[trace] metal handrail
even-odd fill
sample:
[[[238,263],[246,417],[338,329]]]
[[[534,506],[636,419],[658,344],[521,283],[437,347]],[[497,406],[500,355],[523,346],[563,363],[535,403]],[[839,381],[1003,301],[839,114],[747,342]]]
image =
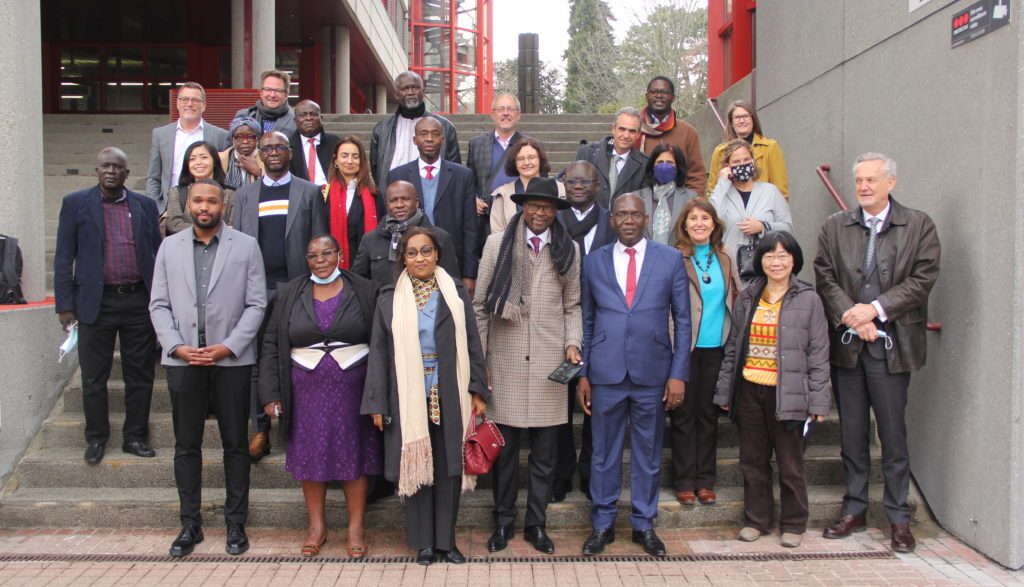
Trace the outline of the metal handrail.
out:
[[[717,101],[713,98],[708,98],[706,103],[710,106],[711,110],[717,119],[721,126],[724,132],[726,129],[726,124],[724,120],[721,116],[717,108]]]
[[[819,165],[815,171],[819,178],[821,179],[827,190],[836,202],[837,206],[843,211],[850,210],[829,177],[830,165]],[[941,331],[942,327],[941,323],[935,322],[928,322],[925,327],[929,331]]]

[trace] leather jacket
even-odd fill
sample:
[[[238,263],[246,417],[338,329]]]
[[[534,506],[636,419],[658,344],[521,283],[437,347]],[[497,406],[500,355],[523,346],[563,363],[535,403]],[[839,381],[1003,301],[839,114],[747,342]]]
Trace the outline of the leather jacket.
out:
[[[396,111],[394,114],[378,122],[373,128],[369,155],[372,175],[381,193],[385,192],[387,186],[381,184],[386,178],[394,153],[395,132],[399,115]],[[443,158],[454,163],[461,164],[461,154],[456,129],[450,121],[439,115],[425,111],[424,116],[429,116],[439,120],[444,130],[444,147]]]
[[[926,213],[899,205],[890,195],[891,210],[877,238],[876,255],[882,293],[877,299],[888,317],[884,329],[892,339],[893,347],[886,352],[889,373],[913,372],[924,366],[926,359],[926,332],[928,296],[939,275],[940,245],[935,225]],[[847,345],[841,342],[842,333],[848,328],[840,322],[842,314],[854,306],[861,286],[864,256],[868,234],[861,207],[849,211],[837,212],[825,220],[818,239],[818,252],[814,261],[817,289],[824,303],[831,330],[831,363],[838,368],[855,368],[864,343],[855,337]]]

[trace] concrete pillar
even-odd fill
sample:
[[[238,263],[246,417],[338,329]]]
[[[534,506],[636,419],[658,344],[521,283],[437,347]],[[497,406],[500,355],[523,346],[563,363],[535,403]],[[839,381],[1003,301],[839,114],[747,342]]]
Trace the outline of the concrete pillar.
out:
[[[375,98],[375,102],[374,113],[379,114],[383,114],[387,113],[387,89],[385,85],[376,85],[374,94]]]
[[[337,112],[332,101],[332,70],[331,63],[333,51],[333,45],[331,41],[331,26],[323,26],[321,29],[320,41],[321,57],[320,61],[321,69],[321,96],[320,100],[322,113]]]
[[[274,0],[252,0],[252,70],[253,74],[252,87],[260,87],[259,74],[263,71],[274,69],[276,62],[276,47],[275,4]]]
[[[0,0],[0,38],[4,39],[0,53],[0,60],[6,67],[7,83],[0,83],[0,103],[6,106],[0,110],[0,148],[6,153],[43,154],[41,34],[40,0]],[[9,174],[0,185],[0,233],[18,238],[24,261],[22,278],[23,294],[28,301],[38,301],[44,298],[46,267],[45,251],[44,160],[42,156],[19,156],[18,172]],[[135,169],[145,168],[145,161],[137,161]]]
[[[245,42],[245,0],[232,0],[231,7],[231,88],[246,88],[246,56],[247,48]]]
[[[350,33],[348,27],[335,27],[335,75],[334,80],[337,105],[336,114],[349,114],[351,110],[351,58]]]

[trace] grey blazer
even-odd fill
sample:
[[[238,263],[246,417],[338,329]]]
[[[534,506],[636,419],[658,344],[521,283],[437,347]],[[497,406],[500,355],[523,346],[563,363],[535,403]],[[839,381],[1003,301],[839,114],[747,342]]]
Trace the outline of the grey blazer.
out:
[[[286,219],[285,251],[289,281],[309,271],[305,256],[308,244],[313,236],[329,233],[329,223],[323,196],[319,187],[312,183],[292,175],[289,192],[289,207]],[[254,181],[238,190],[235,195],[234,223],[236,229],[258,240],[259,234],[258,206],[262,181]]]
[[[742,198],[731,182],[722,180],[717,183],[710,197],[710,202],[715,208],[724,227],[723,243],[728,253],[735,258],[738,246],[747,242],[749,237],[745,235],[736,227],[736,223],[742,221],[746,215],[767,224],[765,229],[793,232],[793,225],[791,211],[787,200],[773,184],[765,182],[755,182],[747,205],[744,209]]]
[[[177,122],[173,122],[156,128],[152,132],[152,136],[149,165],[146,182],[146,194],[157,202],[158,210],[162,213],[166,207],[166,197],[169,190],[173,186],[171,182]],[[204,120],[203,125],[203,140],[212,143],[219,153],[232,145],[229,132]]]
[[[218,366],[243,366],[256,364],[255,338],[263,319],[266,303],[265,275],[261,251],[255,239],[225,225],[222,230],[208,288],[205,325],[207,345],[223,344],[231,350],[232,355],[218,362]],[[193,251],[193,230],[185,230],[165,239],[157,254],[149,309],[153,326],[163,350],[161,363],[166,366],[186,366],[187,362],[166,353],[178,345],[198,346],[195,269]]]
[[[661,243],[674,247],[676,243],[676,236],[675,227],[680,213],[686,202],[697,197],[697,193],[683,186],[676,186],[674,191],[670,197],[670,217],[672,229],[669,234],[668,241]],[[646,237],[653,240],[653,224],[655,209],[653,198],[653,188],[648,186],[641,189],[635,193],[643,202],[649,218],[644,231]]]

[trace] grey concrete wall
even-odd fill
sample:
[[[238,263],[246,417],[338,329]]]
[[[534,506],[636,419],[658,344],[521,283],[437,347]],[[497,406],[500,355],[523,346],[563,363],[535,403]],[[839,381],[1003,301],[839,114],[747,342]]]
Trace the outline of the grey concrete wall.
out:
[[[816,237],[821,221],[837,209],[813,172],[818,164],[832,165],[832,177],[849,204],[855,204],[850,167],[857,154],[867,151],[884,151],[900,164],[895,197],[904,204],[927,211],[936,222],[943,247],[942,274],[930,300],[929,319],[943,323],[942,333],[928,333],[929,364],[912,378],[908,416],[912,472],[939,524],[1001,563],[1016,569],[1024,564],[1024,432],[1022,425],[1024,348],[1022,306],[1024,296],[1024,136],[1024,62],[1022,58],[1024,1],[1014,0],[1012,24],[957,49],[950,49],[950,20],[971,1],[933,2],[910,14],[906,2],[885,0],[791,0],[779,3],[763,3],[758,9],[756,102],[767,136],[778,140],[786,157],[797,236],[809,257],[816,253]]]
[[[5,350],[0,355],[0,456],[0,488],[5,483],[55,404],[64,386],[71,376],[78,361],[76,352],[65,358],[63,363],[57,364],[57,351],[65,336],[58,323],[52,305],[0,311],[0,341],[5,341]]]

